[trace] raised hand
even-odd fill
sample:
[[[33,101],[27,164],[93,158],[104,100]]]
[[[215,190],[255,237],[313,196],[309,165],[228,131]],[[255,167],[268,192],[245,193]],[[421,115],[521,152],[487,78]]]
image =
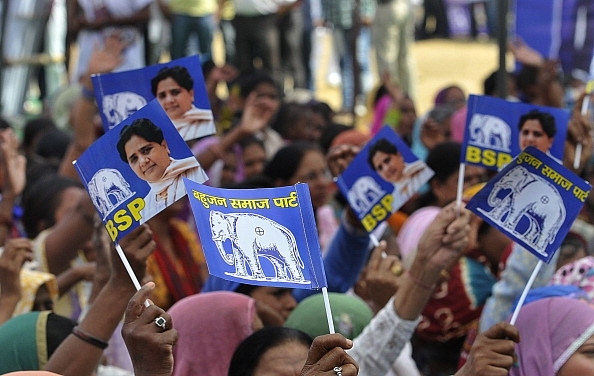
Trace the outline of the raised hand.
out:
[[[306,362],[301,372],[302,376],[330,375],[334,373],[336,375],[340,374],[343,376],[354,376],[358,374],[359,367],[355,360],[344,351],[353,347],[353,342],[340,334],[329,334],[327,335],[319,336],[315,338],[310,348]]]
[[[159,307],[153,304],[145,307],[144,303],[151,293],[155,286],[152,281],[142,286],[130,300],[126,310],[123,327],[121,332],[132,361],[136,376],[161,375],[171,375],[173,368],[173,346],[177,343],[178,333],[172,326],[171,316]],[[164,325],[164,330],[155,323],[157,318],[162,318]]]
[[[520,342],[520,336],[517,328],[508,323],[501,322],[493,326],[483,333],[479,334],[471,348],[467,361],[463,367],[454,376],[464,376],[468,375],[479,376],[503,376],[508,374],[516,359],[514,350],[515,344]]]

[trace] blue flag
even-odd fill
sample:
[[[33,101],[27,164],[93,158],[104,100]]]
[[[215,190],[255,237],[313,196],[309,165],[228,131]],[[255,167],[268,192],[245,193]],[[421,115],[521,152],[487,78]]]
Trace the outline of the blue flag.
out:
[[[307,184],[299,183],[294,186],[260,189],[227,189],[210,187],[190,180],[184,179],[210,274],[227,280],[255,285],[307,289],[318,289],[327,285],[310,194]]]
[[[537,110],[545,112],[553,116],[557,130],[553,143],[549,151],[552,156],[562,161],[566,130],[570,114],[566,110],[555,108],[532,105],[516,102],[511,102],[497,98],[486,96],[469,95],[468,108],[461,157],[461,163],[480,166],[494,170],[500,169],[511,161],[522,150],[519,142],[520,136],[518,126],[520,117],[532,110]]]
[[[187,177],[199,182],[207,181],[206,174],[158,102],[152,101],[94,142],[74,163],[75,167],[83,182],[112,240],[116,242],[122,237],[187,194],[181,177]]]
[[[561,244],[583,205],[591,189],[590,185],[546,154],[533,147],[527,147],[524,151],[507,165],[480,190],[468,203],[466,207],[530,251],[542,260],[548,263]]]
[[[382,222],[387,219],[404,204],[433,176],[434,172],[422,161],[417,158],[402,139],[388,126],[384,126],[366,145],[345,170],[337,179],[336,183],[367,231],[371,232]]]
[[[594,75],[592,60],[594,56],[594,2],[586,0],[557,0],[553,1],[531,0],[513,1],[514,6],[512,10],[515,15],[515,34],[529,46],[540,53],[544,58],[558,60],[561,66],[564,80],[568,83],[573,78],[585,82],[588,76]]]
[[[157,98],[181,135],[184,140],[190,140],[214,134],[216,130],[200,63],[199,57],[195,55],[164,63],[133,70],[112,73],[93,75],[92,80],[99,110],[106,131],[122,121],[152,100]]]

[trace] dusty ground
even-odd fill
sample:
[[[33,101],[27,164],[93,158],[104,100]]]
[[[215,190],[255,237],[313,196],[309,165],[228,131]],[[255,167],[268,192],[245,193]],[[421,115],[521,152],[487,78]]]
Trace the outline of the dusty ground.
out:
[[[435,39],[415,42],[413,49],[414,57],[416,61],[418,85],[417,112],[422,114],[431,108],[433,99],[440,88],[452,84],[457,84],[463,88],[467,94],[482,94],[482,81],[498,66],[498,48],[495,42],[486,41],[439,40]],[[317,73],[317,84],[316,97],[329,103],[335,108],[340,108],[340,92],[339,87],[330,86],[327,80],[328,57],[324,54]],[[363,126],[367,119],[358,120],[359,125]],[[323,49],[329,52],[329,47]]]

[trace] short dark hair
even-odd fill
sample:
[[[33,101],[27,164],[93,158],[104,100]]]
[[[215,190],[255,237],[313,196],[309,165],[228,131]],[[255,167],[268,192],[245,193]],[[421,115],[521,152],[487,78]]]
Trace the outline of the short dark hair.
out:
[[[160,82],[168,78],[171,78],[179,84],[180,86],[189,91],[193,89],[194,85],[194,81],[192,77],[186,67],[182,66],[173,66],[171,67],[165,67],[160,70],[157,74],[151,81],[151,91],[154,97],[156,95],[157,87]]]
[[[266,327],[255,332],[242,341],[237,347],[231,359],[228,374],[230,376],[252,376],[262,357],[268,350],[286,343],[293,342],[299,343],[309,348],[314,341],[308,334],[296,329],[284,327]]]
[[[384,138],[383,137],[370,146],[369,151],[367,158],[367,161],[373,170],[375,170],[375,166],[373,164],[373,159],[374,155],[378,152],[383,152],[389,154],[399,154],[398,148],[391,142]]]
[[[126,143],[131,139],[134,134],[144,139],[149,142],[155,142],[160,144],[164,138],[162,130],[153,123],[150,119],[145,118],[141,118],[135,120],[130,124],[123,127],[120,133],[120,137],[117,143],[117,150],[122,161],[128,163],[125,147]]]
[[[525,122],[529,120],[538,120],[542,126],[543,130],[549,138],[553,138],[557,132],[555,118],[550,114],[546,112],[535,109],[533,109],[520,117],[518,125],[518,129],[521,130]]]

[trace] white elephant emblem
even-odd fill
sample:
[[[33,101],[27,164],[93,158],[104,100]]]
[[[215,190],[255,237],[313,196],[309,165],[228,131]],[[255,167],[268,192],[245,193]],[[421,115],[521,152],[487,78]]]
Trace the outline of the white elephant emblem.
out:
[[[474,114],[471,120],[469,128],[470,132],[470,143],[474,145],[485,147],[508,152],[511,152],[511,130],[509,125],[504,121],[501,118],[490,115],[478,114]]]
[[[126,181],[120,172],[116,169],[101,169],[95,173],[87,185],[90,196],[95,206],[100,213],[104,220],[110,212],[135,194],[130,188],[130,184]]]
[[[537,251],[544,254],[547,246],[553,243],[558,231],[566,218],[566,210],[561,196],[555,186],[539,176],[532,174],[522,166],[517,166],[506,173],[494,186],[487,199],[488,205],[493,208],[488,212],[479,208],[480,211],[515,234],[525,239],[527,243],[532,244]],[[527,218],[529,222],[528,229],[519,234],[517,227],[522,218]]]
[[[108,95],[104,95],[102,101],[103,113],[108,121],[110,129],[147,104],[146,99],[137,93],[127,91],[117,93]]]
[[[223,260],[229,265],[235,265],[235,273],[230,275],[252,280],[273,280],[307,284],[302,272],[304,264],[299,254],[294,236],[290,230],[269,218],[254,213],[224,213],[217,211],[211,211],[209,220],[212,233],[212,239],[215,243]],[[260,262],[259,257],[267,258],[274,267],[275,276],[266,276]],[[231,243],[232,254],[227,253],[224,243],[228,238]],[[248,274],[247,266],[252,274]]]
[[[363,176],[356,180],[349,190],[347,196],[349,204],[354,210],[360,213],[367,211],[370,208],[380,199],[386,194],[376,180],[369,176]]]

